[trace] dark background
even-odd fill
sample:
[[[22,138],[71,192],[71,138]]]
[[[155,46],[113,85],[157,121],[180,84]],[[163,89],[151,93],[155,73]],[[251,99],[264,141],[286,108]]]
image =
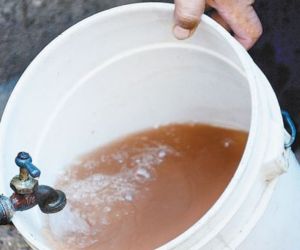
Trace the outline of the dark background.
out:
[[[300,131],[300,59],[300,1],[294,0],[274,0],[270,1],[266,0],[257,0],[255,4],[255,8],[261,20],[263,26],[264,32],[262,36],[255,46],[250,51],[250,53],[256,63],[266,75],[275,91],[280,103],[281,108],[288,110],[297,124],[298,131]],[[296,141],[295,149],[300,149],[300,142],[299,137]]]
[[[47,44],[64,30],[86,17],[103,10],[124,4],[144,1],[116,0],[0,0],[0,113],[0,117],[7,100],[17,80],[28,65],[33,59]],[[279,100],[281,107],[289,111],[297,124],[298,130],[300,132],[300,77],[299,73],[300,69],[300,0],[257,0],[254,6],[263,24],[264,32],[262,37],[250,52],[254,60],[266,75],[273,87]],[[16,250],[29,249],[12,226],[0,227],[0,250]],[[295,149],[300,148],[300,140],[298,138]]]

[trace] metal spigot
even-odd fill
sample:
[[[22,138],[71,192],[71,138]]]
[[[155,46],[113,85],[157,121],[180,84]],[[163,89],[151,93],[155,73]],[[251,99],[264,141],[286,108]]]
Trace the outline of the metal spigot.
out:
[[[19,175],[16,176],[11,180],[10,185],[14,192],[9,198],[2,195],[0,195],[0,225],[8,224],[16,211],[22,211],[27,210],[37,205],[39,206],[42,212],[47,214],[59,212],[65,207],[66,203],[66,197],[64,193],[60,190],[56,190],[48,186],[43,185],[39,185],[37,179],[41,173],[39,169],[32,164],[32,159],[28,153],[24,152],[20,152],[17,156],[15,160],[16,165],[20,168]]]
[[[10,182],[10,186],[16,194],[29,194],[33,193],[36,188],[38,184],[38,182],[35,178],[40,177],[41,172],[40,171],[37,167],[32,164],[32,159],[28,153],[24,152],[20,152],[17,156],[15,160],[16,165],[17,165],[20,169],[19,175],[15,176]]]

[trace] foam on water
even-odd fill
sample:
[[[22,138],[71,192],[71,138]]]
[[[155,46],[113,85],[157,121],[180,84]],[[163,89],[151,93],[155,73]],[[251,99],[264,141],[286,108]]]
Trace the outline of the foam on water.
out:
[[[93,235],[103,234],[103,241],[113,231],[119,230],[115,227],[125,218],[134,215],[134,205],[132,204],[137,196],[141,197],[148,189],[144,184],[155,180],[155,170],[163,161],[169,155],[176,155],[179,153],[169,146],[155,142],[151,142],[150,144],[142,148],[138,147],[134,148],[124,148],[109,154],[103,154],[96,160],[77,160],[73,163],[75,167],[84,167],[84,169],[91,171],[100,166],[104,168],[110,164],[116,163],[120,166],[120,170],[113,174],[97,173],[75,181],[71,179],[74,177],[70,171],[62,178],[63,182],[62,187],[68,198],[68,205],[62,212],[49,217],[49,225],[56,238],[63,240],[69,245],[75,244],[80,248],[86,248],[100,239],[89,241],[85,240]],[[76,231],[77,237],[73,236]]]

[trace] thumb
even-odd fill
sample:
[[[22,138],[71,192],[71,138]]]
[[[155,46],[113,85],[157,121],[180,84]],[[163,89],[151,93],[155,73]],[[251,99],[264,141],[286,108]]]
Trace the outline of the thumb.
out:
[[[200,18],[204,11],[205,7],[205,0],[175,0],[175,25],[173,30],[174,34],[177,39],[185,39],[189,37],[193,32],[199,24]]]

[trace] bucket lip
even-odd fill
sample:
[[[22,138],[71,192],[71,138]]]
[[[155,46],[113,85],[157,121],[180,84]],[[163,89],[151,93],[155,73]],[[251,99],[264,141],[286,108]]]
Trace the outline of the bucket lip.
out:
[[[252,60],[245,50],[232,36],[213,20],[206,16],[202,15],[201,21],[216,31],[216,32],[224,37],[235,52],[243,67],[249,83],[249,88],[251,95],[251,120],[248,139],[241,161],[234,176],[225,190],[216,202],[202,218],[187,230],[172,240],[161,246],[160,249],[170,248],[176,244],[183,242],[197,229],[202,226],[221,209],[221,207],[224,202],[232,192],[246,169],[250,154],[250,149],[254,142],[254,138],[256,134],[256,125],[258,119],[256,101],[257,103],[257,94],[255,80],[251,74],[252,67],[250,63]],[[3,153],[3,146],[9,139],[5,132],[9,125],[7,122],[11,118],[13,109],[16,103],[16,99],[21,95],[22,89],[26,87],[26,83],[27,79],[43,59],[46,57],[70,36],[74,33],[83,29],[93,23],[123,14],[127,14],[131,12],[155,10],[168,12],[173,11],[175,5],[167,3],[137,3],[120,6],[104,11],[95,14],[81,21],[68,29],[48,44],[37,56],[30,64],[24,72],[10,97],[3,114],[2,120],[0,124],[0,138],[2,138],[0,144],[0,161],[5,157]],[[13,221],[17,229],[19,230],[29,243],[39,249],[51,249],[39,241],[27,231],[22,222],[16,216]],[[4,190],[2,182],[0,189]]]

